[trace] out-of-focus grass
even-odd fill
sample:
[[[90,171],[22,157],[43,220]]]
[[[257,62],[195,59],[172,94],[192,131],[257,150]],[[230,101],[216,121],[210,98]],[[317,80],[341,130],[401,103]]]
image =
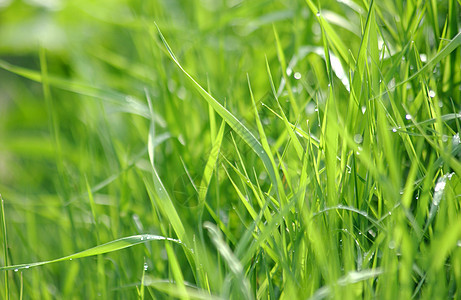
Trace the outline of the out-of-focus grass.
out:
[[[202,298],[245,299],[312,298],[357,299],[459,298],[461,253],[460,174],[461,55],[460,4],[456,1],[246,1],[233,0],[205,1],[156,0],[152,1],[4,1],[0,1],[0,192],[3,198],[2,219],[1,294],[12,299],[113,299]]]

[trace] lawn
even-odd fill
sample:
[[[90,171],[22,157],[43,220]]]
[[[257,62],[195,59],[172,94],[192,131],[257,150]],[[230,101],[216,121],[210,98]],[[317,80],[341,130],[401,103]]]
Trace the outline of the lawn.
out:
[[[0,0],[0,192],[1,196],[0,299],[461,299],[461,2],[457,0],[426,1],[372,0],[99,0]]]

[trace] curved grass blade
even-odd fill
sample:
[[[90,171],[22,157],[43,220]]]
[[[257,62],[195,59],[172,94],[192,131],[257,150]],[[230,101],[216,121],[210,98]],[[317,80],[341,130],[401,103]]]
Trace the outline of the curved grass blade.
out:
[[[160,37],[170,56],[183,73],[189,78],[195,88],[201,95],[213,108],[229,125],[250,147],[261,159],[264,165],[267,170],[272,182],[278,198],[280,198],[279,191],[276,178],[275,171],[268,154],[261,144],[256,138],[250,130],[246,127],[230,112],[223,106],[200,85],[182,66],[179,62],[165,39],[158,26],[155,23]]]
[[[122,238],[97,246],[80,252],[56,259],[52,260],[32,263],[26,264],[21,264],[9,266],[0,267],[0,271],[28,269],[30,268],[53,263],[75,259],[88,257],[112,252],[137,245],[143,243],[153,241],[170,241],[185,246],[180,240],[156,235],[148,234],[144,234],[142,235],[136,235]]]
[[[337,281],[337,285],[342,286],[346,286],[350,285],[370,279],[375,278],[383,274],[385,272],[381,269],[366,269],[368,270],[356,271],[352,271],[347,274],[341,278]],[[313,300],[317,300],[331,297],[332,290],[332,286],[324,286],[316,291],[314,295],[309,299]]]
[[[313,214],[312,217],[316,217],[321,215],[329,211],[334,210],[344,210],[348,211],[353,212],[366,218],[367,219],[376,226],[376,227],[385,232],[387,232],[386,228],[377,220],[369,216],[367,212],[359,210],[359,209],[353,207],[345,206],[340,204],[340,205],[325,208]]]

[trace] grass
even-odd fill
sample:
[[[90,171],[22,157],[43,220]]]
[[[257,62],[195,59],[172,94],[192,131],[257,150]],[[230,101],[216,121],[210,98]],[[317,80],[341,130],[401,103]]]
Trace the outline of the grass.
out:
[[[251,1],[117,1],[18,2],[0,1],[0,191],[2,198],[2,246],[0,291],[5,299],[336,299],[456,299],[461,297],[461,162],[460,122],[461,110],[460,1]]]

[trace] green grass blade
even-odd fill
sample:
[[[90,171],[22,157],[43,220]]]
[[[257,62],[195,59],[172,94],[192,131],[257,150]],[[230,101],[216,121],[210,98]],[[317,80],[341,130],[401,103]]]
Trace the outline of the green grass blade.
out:
[[[0,271],[29,269],[30,268],[49,264],[59,262],[82,258],[108,253],[134,246],[138,244],[144,243],[152,241],[170,241],[176,243],[180,245],[185,245],[179,240],[175,239],[156,235],[148,234],[141,235],[136,235],[122,238],[97,246],[80,252],[56,259],[51,260],[25,264],[21,264],[9,266],[0,267]]]
[[[3,242],[4,258],[4,262],[7,266],[8,262],[8,247],[7,236],[6,221],[5,216],[4,201],[0,193],[1,208],[2,224]],[[5,284],[5,298],[3,299],[10,299],[9,294],[9,281],[8,272],[5,272],[4,276]]]
[[[220,127],[217,135],[214,139],[213,145],[205,167],[200,186],[199,191],[199,203],[204,203],[206,196],[213,172],[214,167],[216,164],[223,138],[225,129],[225,122],[223,121]]]

